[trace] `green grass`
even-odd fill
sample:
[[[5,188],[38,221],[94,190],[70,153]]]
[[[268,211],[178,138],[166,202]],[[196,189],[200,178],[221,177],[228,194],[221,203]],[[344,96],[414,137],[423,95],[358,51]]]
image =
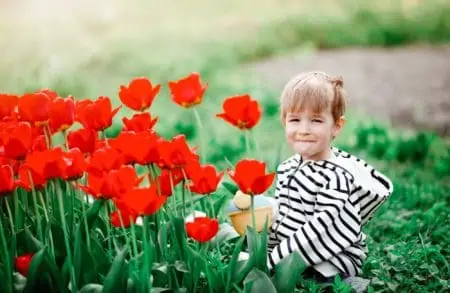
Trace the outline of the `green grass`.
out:
[[[444,43],[450,41],[450,6],[442,1],[420,1],[421,5],[409,8],[396,5],[396,1],[379,9],[375,9],[366,3],[360,3],[353,1],[343,1],[347,5],[343,5],[337,9],[337,13],[323,15],[319,12],[312,10],[301,16],[288,17],[279,22],[263,28],[255,37],[248,39],[245,46],[238,46],[238,59],[245,62],[262,58],[305,44],[321,49],[339,48],[351,46],[368,47],[376,46],[381,47],[388,47],[399,46],[414,43]]]
[[[31,8],[11,8],[14,13],[2,18],[0,25],[2,53],[0,68],[0,91],[20,93],[46,87],[54,89],[63,95],[71,94],[79,98],[95,98],[100,95],[109,95],[117,105],[117,89],[135,76],[146,76],[156,83],[162,83],[164,87],[151,109],[152,114],[160,117],[157,127],[158,132],[168,137],[181,132],[188,136],[192,144],[197,144],[199,135],[192,111],[179,108],[170,101],[167,94],[167,81],[179,78],[193,71],[198,71],[209,85],[203,104],[198,107],[205,129],[200,133],[209,139],[207,159],[222,169],[227,167],[224,156],[234,163],[244,155],[245,149],[242,135],[236,130],[213,116],[221,111],[222,100],[229,95],[248,93],[260,100],[264,108],[264,118],[252,134],[261,150],[253,156],[261,155],[273,171],[279,157],[286,157],[290,152],[283,142],[283,133],[278,117],[277,99],[279,94],[261,84],[257,78],[247,74],[240,64],[300,48],[332,48],[348,46],[395,46],[413,43],[431,43],[448,42],[450,38],[450,5],[438,0],[420,1],[424,5],[415,5],[412,0],[401,6],[397,2],[382,1],[377,4],[356,4],[361,1],[288,1],[280,6],[278,1],[236,1],[219,4],[204,0],[187,4],[170,2],[166,4],[136,1],[135,5],[117,3],[105,6],[101,1],[94,17],[82,9],[71,10],[71,18],[64,14],[64,9],[55,3],[36,14]],[[423,151],[420,137],[404,138],[388,125],[381,128],[389,138],[389,147],[385,148],[385,141],[369,130],[375,140],[365,145],[357,145],[361,138],[358,127],[364,118],[351,111],[349,122],[336,144],[362,156],[385,172],[394,182],[395,192],[366,228],[369,238],[370,253],[364,269],[364,276],[372,279],[375,291],[416,292],[443,292],[448,285],[449,273],[449,175],[449,146],[445,140],[437,138]],[[119,130],[120,118],[131,113],[123,108],[108,134],[113,135]],[[412,150],[419,155],[419,159],[401,155]],[[112,15],[106,14],[108,6]]]

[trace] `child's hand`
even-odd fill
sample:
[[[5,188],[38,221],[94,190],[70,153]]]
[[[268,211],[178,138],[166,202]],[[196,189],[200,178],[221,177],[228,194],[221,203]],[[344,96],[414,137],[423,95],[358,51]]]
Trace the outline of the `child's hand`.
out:
[[[244,260],[248,260],[249,258],[249,253],[245,252],[240,252],[238,256],[238,261]]]
[[[268,197],[267,198],[269,201],[272,207],[272,224],[276,219],[278,211],[278,205],[275,199],[276,198]]]

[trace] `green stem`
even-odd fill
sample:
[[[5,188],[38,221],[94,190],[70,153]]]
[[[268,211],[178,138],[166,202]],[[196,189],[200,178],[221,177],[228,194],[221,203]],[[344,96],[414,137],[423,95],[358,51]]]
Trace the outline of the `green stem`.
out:
[[[256,221],[255,217],[254,204],[254,197],[255,196],[251,195],[251,207],[252,221],[253,230],[254,228],[256,232]]]
[[[187,176],[183,167],[181,169],[183,175],[182,190],[182,196],[183,214],[183,219],[185,219],[186,215],[186,209],[185,192],[185,188],[186,190],[185,184],[188,180]],[[194,214],[194,219],[195,217],[194,202],[192,201],[191,207]],[[192,193],[190,189],[191,188],[187,188],[191,198],[192,198]]]
[[[35,211],[35,213],[37,224],[37,230],[38,238],[42,243],[43,241],[42,223],[36,197],[36,192],[32,176],[30,171],[26,172],[28,173],[29,180],[31,184],[32,196],[33,203]]]
[[[124,235],[126,243],[126,246],[130,245],[130,240],[127,231],[126,231],[122,216],[122,214],[119,209],[118,211],[119,219],[121,227],[122,233]],[[131,251],[131,256],[133,256],[132,252]]]
[[[38,191],[37,193],[39,197],[39,200],[42,206],[45,218],[47,223],[50,223],[50,221],[46,205],[41,191]],[[49,236],[51,255],[52,253],[53,258],[55,257],[55,253],[53,237],[50,229],[49,231]]]
[[[143,229],[143,234],[144,240],[143,238],[144,248],[144,282],[150,282],[144,286],[146,289],[148,285],[148,291],[146,290],[147,292],[151,292],[151,284],[150,279],[151,269],[150,271],[151,265],[151,254],[149,245],[150,241],[149,234],[149,221],[148,216],[144,216],[143,219],[144,226]]]
[[[5,266],[6,281],[8,293],[13,293],[13,279],[12,277],[13,269],[11,265],[11,259],[9,255],[7,244],[7,242],[5,236],[3,225],[1,218],[0,219],[0,224],[1,234],[0,232],[1,250],[2,258],[4,262]]]
[[[38,207],[36,192],[33,185],[32,190],[32,197],[35,213],[36,219],[38,239],[43,243],[43,239],[42,224],[41,216],[39,210],[39,205]],[[31,178],[31,175],[30,176]]]
[[[47,222],[49,222],[49,218],[47,208],[43,197],[41,192],[39,191],[37,192],[39,199],[39,200],[42,206],[43,210],[44,216]]]
[[[184,186],[186,181],[184,178],[182,181],[182,217],[184,220],[186,216],[185,195],[185,188]]]
[[[8,198],[5,198],[6,205],[8,216],[10,222],[12,239],[11,238],[12,257],[15,257],[16,255],[17,243],[16,239],[17,235],[17,228],[14,224],[12,213],[10,207],[8,200]]]
[[[64,145],[67,151],[69,150],[68,139],[67,140],[68,133],[67,135],[67,130],[63,130],[62,132],[64,139]]]
[[[250,130],[248,131],[254,143],[255,149],[257,156],[258,159],[261,160],[263,159],[260,147],[259,146],[258,141],[257,141],[255,136],[252,130]]]
[[[101,131],[102,136],[107,146],[108,145],[109,145],[107,136],[105,131],[103,131],[105,130]]]
[[[207,255],[209,246],[209,242],[205,242],[207,243],[201,243],[201,247],[200,252],[201,255]],[[213,291],[211,284],[211,282],[209,282],[209,292],[212,293]],[[207,273],[207,277],[208,279],[208,275]]]
[[[248,131],[244,130],[244,136],[245,140],[246,152],[249,157],[251,154],[251,149],[250,142],[248,136]]]
[[[91,242],[88,224],[87,221],[87,217],[83,216],[83,220],[85,229],[86,237],[86,242],[88,251],[91,252]],[[81,203],[82,214],[85,215],[86,215],[86,210],[85,203],[86,205],[84,198],[83,200],[84,195],[81,195]]]
[[[159,182],[157,179],[156,169],[155,171],[152,164],[148,164],[147,167],[149,174],[149,182],[155,181],[157,186],[157,192],[158,196],[161,196],[160,185],[159,187]],[[158,235],[159,231],[159,223],[158,216],[159,212],[157,212],[152,216],[156,235]],[[159,261],[159,257],[158,255],[158,259]]]
[[[173,211],[178,217],[177,210],[177,205],[176,198],[174,190],[174,186],[173,181],[172,172],[169,172],[169,178],[172,194],[173,195],[168,198],[173,200]]]
[[[48,125],[44,125],[42,128],[44,133],[44,136],[46,143],[47,148],[50,149],[52,148],[51,134],[49,133],[51,133],[49,128]]]
[[[52,188],[48,185],[45,185],[44,189],[45,191],[47,202],[51,201],[51,210],[50,207],[49,205],[49,211],[50,209],[54,215],[56,213],[56,209],[55,205],[56,205],[55,195],[54,191],[53,193],[49,192],[51,191],[50,188]]]
[[[107,202],[104,207],[106,226],[107,234],[108,252],[110,259],[112,259],[113,249],[112,244],[111,233],[109,217],[108,204]]]
[[[18,205],[19,205],[22,211],[23,219],[22,217],[23,223],[23,227],[28,225],[27,224],[30,216],[28,212],[29,210],[28,198],[29,194],[27,190],[23,190],[21,193],[21,197],[22,201],[18,201]],[[18,193],[19,195],[19,192]]]
[[[175,280],[175,288],[173,289],[177,289],[174,291],[178,291],[178,290],[180,287],[177,276],[175,269],[172,267],[170,267],[170,271],[171,271],[173,275],[173,279]]]
[[[213,218],[217,217],[215,215],[215,214],[213,201],[211,195],[208,195],[208,200],[210,205],[211,211],[211,215],[209,215]]]
[[[131,235],[132,247],[134,251],[135,256],[137,257],[138,255],[138,249],[136,235],[135,224],[131,224]]]
[[[6,207],[10,224],[12,236],[16,234],[16,229],[14,223],[12,214],[8,200],[8,199],[6,196],[5,199]]]
[[[203,131],[203,125],[201,121],[200,116],[196,108],[194,106],[194,114],[198,125],[200,129],[199,134],[200,144],[201,158],[200,158],[202,163],[204,163],[206,158],[206,149],[204,144]]]
[[[66,196],[67,196],[71,197],[69,199],[70,206],[69,221],[71,224],[71,230],[72,232],[75,231],[75,197],[72,193],[70,189],[70,184],[69,184],[66,182],[65,181],[66,187]]]
[[[13,201],[14,207],[15,221],[17,229],[19,230],[23,228],[23,218],[20,217],[19,210],[19,205],[17,188],[15,188],[13,194]]]
[[[168,203],[163,206],[165,213],[168,217],[168,218],[172,218],[173,214],[173,212],[171,208]],[[155,170],[156,166],[153,164],[151,164],[149,165],[152,171],[152,174],[153,178],[157,178],[158,174],[156,168]],[[161,195],[161,188],[158,180],[156,180],[157,188],[158,195]],[[163,216],[165,214],[163,213],[159,216]],[[172,189],[173,191],[173,187],[172,185]],[[158,213],[159,215],[159,212]]]
[[[149,183],[152,183],[150,182],[154,181],[156,182],[158,195],[161,195],[161,188],[158,180],[156,180],[157,178],[157,172],[154,165],[152,164],[147,165],[147,166],[149,173]]]
[[[198,280],[197,276],[196,278],[195,276],[193,287],[193,291],[191,292],[197,292]],[[195,269],[195,265],[194,263],[194,267]]]
[[[61,220],[64,236],[64,240],[66,249],[68,264],[70,272],[71,282],[71,288],[74,293],[78,290],[76,277],[74,267],[73,265],[72,252],[70,244],[69,233],[68,233],[66,220],[64,212],[63,197],[61,188],[57,182],[53,181],[52,181],[55,187],[58,199],[59,209]]]
[[[151,183],[157,178],[155,178],[152,170],[150,166],[150,165],[151,164],[147,165],[148,175],[148,177],[149,185],[153,184]],[[158,188],[158,195],[160,194],[159,191],[160,192]]]
[[[208,198],[211,208],[211,214],[212,218],[216,218],[216,216],[215,214],[213,201],[211,195],[209,195]],[[216,241],[216,247],[215,247],[219,256],[220,260],[222,260],[222,255],[220,251],[220,247],[219,242]]]
[[[113,227],[111,222],[110,220],[110,216],[113,210],[113,204],[111,201],[107,201],[106,204],[108,216],[108,219],[107,226],[109,229],[108,234],[109,232],[109,237],[112,241],[114,248],[115,251],[119,250],[119,247],[117,242],[116,235],[117,230]]]

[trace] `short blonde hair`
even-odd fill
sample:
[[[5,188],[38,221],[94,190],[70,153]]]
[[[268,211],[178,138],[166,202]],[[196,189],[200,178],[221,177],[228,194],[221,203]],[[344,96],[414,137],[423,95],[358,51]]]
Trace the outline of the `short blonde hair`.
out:
[[[333,118],[335,122],[345,113],[347,93],[343,87],[343,78],[339,76],[331,76],[323,72],[315,72],[310,72],[302,73],[290,79],[285,86],[281,94],[280,103],[281,120],[284,126],[287,113],[300,111],[306,108],[311,110],[315,113],[321,113],[330,107]]]

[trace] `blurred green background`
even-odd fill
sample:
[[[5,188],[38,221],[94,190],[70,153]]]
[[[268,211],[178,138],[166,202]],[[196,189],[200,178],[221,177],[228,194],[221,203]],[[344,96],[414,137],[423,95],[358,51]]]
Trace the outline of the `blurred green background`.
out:
[[[189,135],[195,125],[192,111],[182,110],[170,101],[167,94],[167,81],[179,79],[193,71],[199,72],[209,87],[200,110],[209,138],[219,143],[231,143],[229,137],[236,136],[236,131],[215,118],[214,114],[220,112],[223,99],[231,95],[249,93],[264,104],[265,115],[260,127],[255,130],[261,149],[271,157],[275,143],[282,140],[282,130],[278,121],[278,91],[265,82],[256,74],[248,70],[247,64],[272,56],[307,53],[326,48],[337,48],[349,46],[399,46],[411,43],[446,43],[450,38],[450,6],[447,1],[433,0],[424,1],[412,0],[397,1],[384,0],[373,3],[352,0],[284,1],[269,0],[225,1],[129,1],[29,1],[2,1],[0,16],[0,45],[2,49],[2,61],[0,65],[0,87],[2,91],[20,93],[49,87],[64,96],[70,94],[78,98],[96,98],[100,95],[110,96],[118,104],[117,92],[120,85],[128,83],[135,76],[145,76],[164,87],[151,109],[152,114],[161,117],[156,129],[162,134],[169,136],[181,131]],[[350,122],[338,142],[349,142],[362,116],[350,109]],[[124,108],[114,121],[120,126],[122,116],[131,114]],[[114,135],[120,128],[110,128],[110,135]]]
[[[411,44],[447,44],[450,39],[450,3],[443,0],[387,0],[375,1],[339,0],[294,1],[290,0],[166,1],[128,1],[108,0],[86,1],[29,0],[27,1],[0,1],[0,91],[20,93],[49,87],[64,96],[70,94],[78,98],[96,98],[101,95],[109,96],[118,105],[117,93],[119,86],[138,76],[145,76],[164,87],[149,110],[160,119],[155,130],[167,137],[184,132],[193,144],[198,144],[199,131],[192,111],[183,109],[172,103],[167,94],[167,81],[181,78],[196,70],[209,85],[203,102],[198,108],[204,127],[202,134],[207,141],[206,159],[220,168],[227,167],[224,156],[233,163],[245,156],[245,146],[242,133],[213,116],[220,112],[223,99],[232,95],[248,93],[260,101],[264,111],[263,119],[252,134],[261,155],[272,171],[281,160],[291,154],[283,141],[283,130],[279,122],[278,105],[279,91],[248,69],[251,64],[272,56],[284,56],[345,47],[399,47]],[[370,278],[377,291],[437,292],[449,286],[449,188],[450,148],[448,138],[418,129],[408,132],[393,127],[386,121],[368,120],[350,106],[347,126],[336,142],[338,146],[363,157],[386,173],[395,183],[395,193],[368,226],[370,254],[364,269],[365,277]],[[132,115],[123,107],[108,134],[113,136],[121,129],[121,117]]]

